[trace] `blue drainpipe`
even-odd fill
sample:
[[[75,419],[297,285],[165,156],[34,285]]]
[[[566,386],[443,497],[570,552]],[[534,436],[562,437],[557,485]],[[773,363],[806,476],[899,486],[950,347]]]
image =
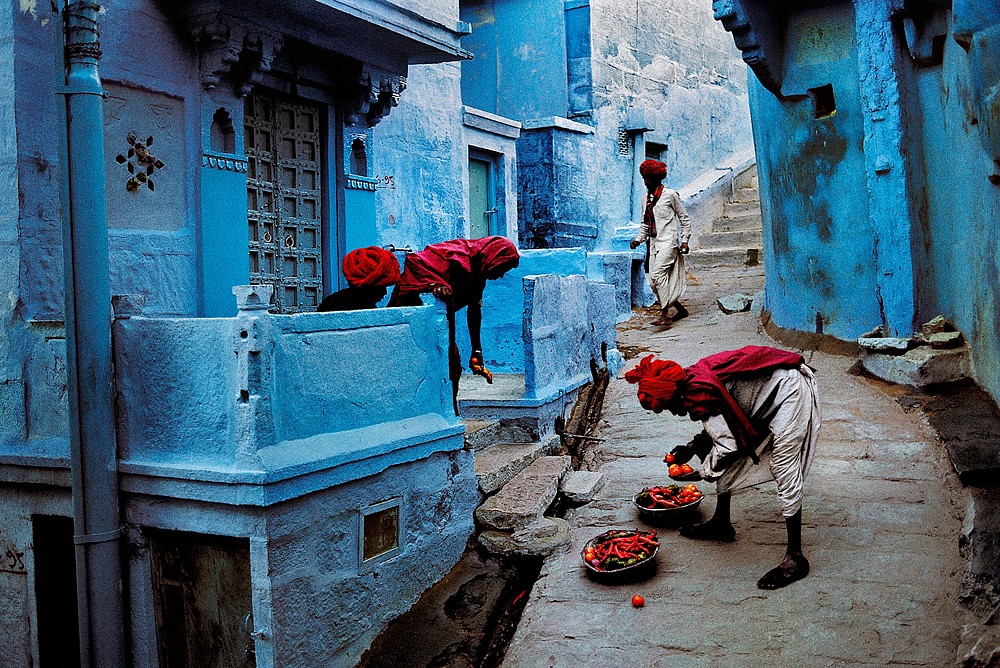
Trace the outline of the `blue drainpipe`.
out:
[[[98,69],[100,53],[98,22],[101,5],[90,1],[67,2],[64,13],[65,87],[60,91],[66,104],[58,106],[66,129],[62,160],[64,167],[63,195],[65,307],[71,455],[81,660],[83,668],[122,668],[125,664],[122,572],[120,546],[122,527],[119,515],[117,460],[112,381],[111,316],[106,208],[103,118],[103,92]]]

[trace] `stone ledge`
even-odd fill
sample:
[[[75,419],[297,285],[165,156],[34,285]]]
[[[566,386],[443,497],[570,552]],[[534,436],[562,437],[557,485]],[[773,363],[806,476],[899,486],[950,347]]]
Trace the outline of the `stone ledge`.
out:
[[[543,454],[543,446],[539,443],[498,443],[476,453],[475,470],[481,491],[486,494],[491,494],[499,490]]]
[[[571,466],[571,458],[567,456],[546,456],[536,460],[513,478],[500,492],[490,498],[476,510],[475,516],[478,522],[485,527],[502,531],[517,531],[537,522],[556,497],[561,479]]]
[[[463,125],[488,133],[512,139],[518,139],[523,125],[520,122],[467,106],[463,106]]]

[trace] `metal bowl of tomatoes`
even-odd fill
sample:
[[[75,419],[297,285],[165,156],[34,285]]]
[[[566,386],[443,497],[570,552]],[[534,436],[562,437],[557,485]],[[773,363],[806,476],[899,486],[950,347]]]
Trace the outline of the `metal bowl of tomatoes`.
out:
[[[592,578],[607,582],[618,582],[634,581],[648,576],[655,572],[655,557],[658,551],[659,545],[655,530],[646,531],[636,530],[612,530],[601,534],[588,541],[581,552],[581,556],[588,574]]]
[[[683,485],[672,484],[667,486],[657,486],[644,488],[633,497],[633,502],[640,513],[655,516],[669,515],[682,511],[695,509],[702,503],[703,495],[694,484]]]

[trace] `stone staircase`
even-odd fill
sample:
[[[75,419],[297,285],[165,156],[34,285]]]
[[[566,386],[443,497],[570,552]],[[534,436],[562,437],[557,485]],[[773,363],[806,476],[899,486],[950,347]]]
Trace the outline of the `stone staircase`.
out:
[[[755,165],[735,177],[731,197],[723,204],[723,215],[714,220],[709,231],[699,234],[697,249],[691,251],[689,259],[697,267],[730,266],[754,266],[762,263],[762,226],[757,171]]]
[[[604,481],[598,473],[571,470],[571,457],[554,454],[559,448],[559,438],[555,437],[545,442],[515,443],[497,441],[493,435],[499,433],[497,425],[488,421],[467,421],[467,445],[475,450],[475,468],[480,490],[486,498],[475,512],[476,523],[482,529],[478,540],[489,552],[509,556],[545,556],[570,543],[569,525],[565,520],[545,515],[561,492],[575,503],[588,503]]]

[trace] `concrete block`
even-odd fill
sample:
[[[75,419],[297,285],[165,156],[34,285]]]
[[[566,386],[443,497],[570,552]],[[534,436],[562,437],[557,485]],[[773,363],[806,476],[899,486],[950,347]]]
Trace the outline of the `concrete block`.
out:
[[[475,469],[480,488],[484,494],[492,494],[503,487],[528,466],[542,455],[543,446],[538,443],[498,443],[477,452],[475,459]]]
[[[740,292],[735,294],[717,298],[717,304],[724,314],[731,314],[741,312],[749,311],[753,298]]]
[[[588,503],[594,499],[596,494],[603,486],[606,480],[605,476],[597,471],[570,471],[563,477],[560,487],[560,492],[564,494],[569,501],[576,503]]]
[[[508,556],[546,556],[571,543],[569,523],[563,519],[544,517],[537,522],[513,533],[488,530],[481,533],[478,540],[490,553]]]
[[[475,515],[477,522],[489,528],[504,531],[514,531],[524,528],[540,519],[556,497],[561,479],[571,466],[571,459],[568,455],[556,457],[542,457],[534,461],[499,491],[476,510]]]
[[[911,347],[912,343],[909,338],[893,337],[861,337],[857,341],[860,346],[865,350],[878,353],[894,354],[903,353]]]
[[[871,353],[863,356],[862,365],[869,372],[885,381],[904,385],[920,387],[929,385],[956,381],[970,376],[971,372],[968,346],[959,348],[947,349],[934,349],[927,347],[914,348],[901,355],[893,355],[878,353]]]

